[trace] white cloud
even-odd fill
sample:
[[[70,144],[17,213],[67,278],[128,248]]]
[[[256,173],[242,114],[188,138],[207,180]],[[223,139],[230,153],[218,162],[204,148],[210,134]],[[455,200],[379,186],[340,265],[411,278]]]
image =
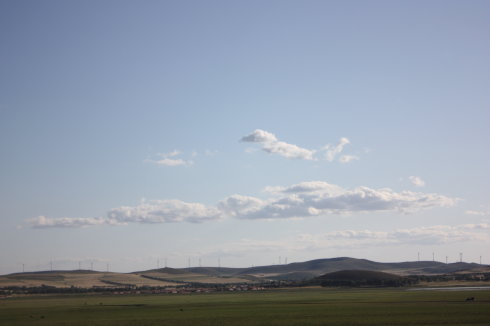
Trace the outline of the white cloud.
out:
[[[350,141],[346,138],[345,137],[340,139],[339,144],[335,145],[337,146],[326,145],[324,148],[325,152],[326,151],[325,155],[325,159],[330,162],[334,161],[335,157],[342,152],[345,145],[350,144]],[[344,163],[348,163],[346,162],[341,162]]]
[[[154,162],[158,165],[167,166],[174,166],[191,165],[192,163],[192,161],[185,161],[182,159],[177,159],[163,158],[160,160],[158,160]]]
[[[467,224],[454,226],[444,225],[438,225],[434,226],[405,229],[398,229],[390,232],[362,230],[350,230],[330,232],[326,234],[327,238],[331,240],[348,240],[351,244],[360,245],[377,245],[394,244],[398,245],[405,244],[433,245],[471,241],[475,240],[480,241],[490,241],[490,237],[487,232],[480,232],[490,229],[490,224]]]
[[[484,216],[490,215],[490,209],[486,209],[488,210],[467,210],[465,213],[469,215]]]
[[[177,158],[177,156],[182,155],[182,152],[178,151],[179,150],[174,150],[174,151],[167,153],[160,153],[155,156],[159,157],[155,159],[148,159],[144,161],[152,163],[162,166],[168,166],[172,167],[179,166],[189,166],[195,163],[191,160],[185,160],[181,158]],[[195,156],[193,152],[192,154],[193,158]]]
[[[241,138],[242,142],[262,143],[262,150],[268,153],[281,155],[281,156],[292,159],[298,159],[313,160],[314,158],[315,151],[299,147],[293,144],[291,144],[278,140],[276,136],[273,134],[263,130],[257,129],[252,133],[248,135]]]
[[[199,203],[189,203],[178,200],[152,200],[150,201],[142,201],[138,206],[125,206],[113,209],[108,212],[109,219],[124,223],[161,223],[184,222],[189,222],[198,223],[207,221],[220,219],[222,215],[220,211],[214,207],[208,207]]]
[[[180,155],[182,152],[178,150],[174,150],[174,151],[164,154],[161,154],[168,157],[172,157]]]
[[[344,189],[336,185],[330,184],[326,182],[320,181],[307,181],[309,182],[304,182],[290,186],[286,187],[282,187],[278,186],[274,187],[266,187],[265,191],[273,194],[290,193],[320,193],[333,195],[337,195],[343,193]]]
[[[366,187],[360,187],[350,190],[321,181],[313,181],[300,183],[286,187],[266,187],[265,191],[270,197],[265,199],[235,194],[224,199],[215,206],[209,206],[199,203],[191,203],[178,200],[157,200],[143,201],[135,206],[124,206],[110,210],[107,214],[107,218],[48,218],[43,216],[27,221],[31,226],[36,228],[59,227],[83,227],[107,224],[114,225],[132,223],[161,223],[190,222],[197,223],[228,218],[251,219],[274,219],[299,218],[368,212],[414,212],[419,210],[456,205],[458,199],[436,194],[406,191],[396,192],[390,189],[373,189]]]
[[[299,147],[293,144],[289,144],[285,142],[279,141],[275,141],[277,142],[264,143],[262,149],[266,152],[280,155],[287,158],[294,159],[314,160],[315,151]]]
[[[393,246],[414,245],[429,246],[476,241],[490,244],[489,224],[467,225],[439,225],[386,231],[376,230],[341,230],[315,234],[307,233],[301,233],[285,238],[274,240],[262,240],[246,238],[224,244],[220,244],[219,248],[211,248],[211,252],[228,253],[234,253],[237,257],[241,254],[249,253],[281,252],[298,253],[321,251],[332,249],[337,250],[367,248],[373,248],[381,246]]]
[[[409,176],[408,178],[410,182],[414,185],[418,187],[422,187],[425,186],[425,181],[421,178],[417,176]]]
[[[216,207],[208,207],[199,203],[189,203],[178,200],[144,200],[136,206],[124,206],[112,209],[107,214],[106,218],[101,217],[95,218],[50,218],[43,216],[27,220],[27,223],[34,228],[81,228],[100,225],[125,225],[129,223],[151,224],[162,223],[188,222],[197,223],[221,219],[223,216],[222,212]]]
[[[350,163],[350,162],[355,160],[359,160],[359,158],[358,156],[350,155],[343,155],[339,158],[339,162],[342,163]]]
[[[247,136],[242,137],[241,141],[244,142],[265,143],[269,143],[278,141],[278,140],[275,135],[266,131],[260,129],[256,129],[254,132]]]
[[[272,154],[276,154],[291,159],[301,159],[315,161],[319,159],[315,155],[320,156],[320,153],[325,152],[323,159],[330,162],[334,161],[338,154],[342,152],[345,146],[351,142],[346,138],[341,138],[336,146],[328,145],[325,146],[319,150],[302,148],[296,145],[280,141],[274,134],[257,128],[255,131],[248,135],[241,138],[241,142],[259,143],[262,147],[261,149],[266,152]],[[354,160],[358,160],[359,156],[349,155],[343,155],[337,160],[342,163],[348,163]],[[246,152],[251,152],[251,150],[247,148]]]
[[[257,200],[252,207],[247,205],[245,210],[240,205],[235,205],[227,199],[221,202],[222,207],[226,207],[234,212],[235,217],[247,219],[299,218],[303,218],[312,216],[364,212],[389,211],[410,212],[437,207],[454,206],[458,199],[452,198],[437,194],[430,194],[408,191],[396,192],[390,189],[373,189],[366,187],[360,187],[350,190],[324,182],[316,181],[302,183],[286,187],[269,187],[265,189],[275,197],[267,200]],[[248,197],[248,201],[252,202],[252,197]]]
[[[228,216],[239,216],[243,214],[251,214],[258,211],[263,208],[266,204],[266,202],[260,199],[254,197],[238,195],[232,195],[221,201],[218,205],[219,209],[224,212]]]
[[[81,228],[99,225],[117,225],[122,224],[118,222],[118,221],[99,217],[97,218],[72,218],[68,217],[58,218],[48,218],[44,216],[38,216],[37,218],[33,218],[28,220],[28,224],[34,228]]]

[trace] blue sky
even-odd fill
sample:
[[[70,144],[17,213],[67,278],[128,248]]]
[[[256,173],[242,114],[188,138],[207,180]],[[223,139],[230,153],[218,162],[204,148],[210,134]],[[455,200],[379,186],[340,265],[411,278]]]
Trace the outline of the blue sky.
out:
[[[490,78],[490,5],[488,1],[1,1],[0,6],[0,273],[49,268],[49,261],[58,269],[88,268],[93,261],[95,269],[130,271],[156,267],[158,259],[172,267],[202,264],[244,267],[330,257],[347,256],[384,261],[399,261],[420,259],[457,260],[461,251],[466,261],[486,261],[490,240],[489,168]]]

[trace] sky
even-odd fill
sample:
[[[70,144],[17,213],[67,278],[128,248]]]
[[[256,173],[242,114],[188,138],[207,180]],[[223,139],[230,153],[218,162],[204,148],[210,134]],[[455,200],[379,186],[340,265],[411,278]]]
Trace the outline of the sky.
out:
[[[215,266],[242,267],[290,263],[330,257],[352,257],[387,262],[424,260],[459,261],[490,263],[490,150],[490,1],[375,1],[234,1],[127,1],[1,0],[0,13],[0,274],[37,270],[90,268],[126,272],[162,267]]]

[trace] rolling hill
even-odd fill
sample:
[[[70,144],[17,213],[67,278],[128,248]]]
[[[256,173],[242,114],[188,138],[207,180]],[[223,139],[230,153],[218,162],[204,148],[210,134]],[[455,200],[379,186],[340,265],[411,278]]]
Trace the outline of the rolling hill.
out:
[[[66,271],[47,271],[24,273],[17,273],[0,276],[0,287],[17,286],[34,287],[43,285],[56,287],[131,286],[176,286],[188,283],[203,284],[257,283],[274,280],[284,280],[299,281],[311,279],[330,273],[348,270],[358,270],[389,273],[400,276],[413,275],[427,275],[473,273],[490,273],[490,266],[471,263],[456,263],[448,264],[430,261],[389,263],[381,263],[368,260],[345,257],[320,259],[281,265],[274,265],[243,268],[209,267],[173,268],[164,268],[128,273],[114,273],[82,270]]]
[[[359,270],[343,270],[325,274],[313,279],[310,283],[315,284],[319,284],[323,286],[366,286],[388,286],[390,287],[407,285],[413,283],[409,278],[394,274],[377,271]]]
[[[376,262],[364,259],[360,259],[345,257],[337,257],[339,258],[320,259],[281,265],[260,266],[248,268],[231,268],[201,267],[187,268],[181,269],[186,271],[209,275],[230,276],[250,276],[262,279],[285,280],[302,280],[316,277],[323,274],[343,270],[360,270],[379,271],[401,275],[427,275],[444,274],[458,272],[470,272],[474,270],[481,269],[482,265],[471,263],[457,263],[447,264],[440,262],[429,261],[386,263]],[[483,266],[484,271],[486,269],[490,272],[490,266]]]

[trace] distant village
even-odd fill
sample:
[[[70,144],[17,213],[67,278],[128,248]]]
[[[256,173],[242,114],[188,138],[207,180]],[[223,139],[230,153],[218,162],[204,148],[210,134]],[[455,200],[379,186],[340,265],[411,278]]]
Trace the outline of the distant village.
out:
[[[336,287],[392,287],[459,286],[490,286],[490,266],[471,263],[462,263],[446,264],[431,261],[392,263],[379,263],[366,260],[346,257],[322,259],[278,266],[265,266],[248,269],[218,268],[212,267],[180,270],[168,268],[130,273],[110,273],[87,270],[61,271],[47,271],[18,273],[0,276],[0,298],[36,294],[69,294],[140,295],[159,294],[166,295],[211,293],[216,292],[235,292],[262,291],[274,288],[313,286]]]
[[[226,284],[198,285],[194,284],[175,287],[161,287],[139,286],[130,285],[122,287],[100,286],[96,286],[88,288],[78,287],[57,287],[44,285],[36,287],[12,286],[0,288],[0,299],[15,295],[42,294],[51,294],[92,293],[116,295],[130,295],[165,294],[196,294],[203,293],[226,292],[262,291],[271,288],[276,288],[280,286],[284,286],[286,282],[271,282],[263,285],[241,284]]]
[[[275,288],[311,286],[356,287],[392,287],[415,286],[421,283],[437,285],[438,282],[461,281],[473,283],[490,281],[490,273],[470,273],[466,274],[421,275],[413,275],[401,278],[402,282],[371,282],[351,280],[347,282],[344,280],[330,280],[326,282],[322,277],[309,280],[300,281],[286,280],[272,280],[255,284],[249,283],[231,284],[221,284],[187,283],[176,286],[156,286],[116,285],[84,287],[59,287],[43,285],[34,287],[18,286],[14,286],[0,287],[0,299],[21,295],[44,294],[73,294],[77,293],[94,294],[121,295],[178,295],[223,292],[235,292],[262,291]]]

